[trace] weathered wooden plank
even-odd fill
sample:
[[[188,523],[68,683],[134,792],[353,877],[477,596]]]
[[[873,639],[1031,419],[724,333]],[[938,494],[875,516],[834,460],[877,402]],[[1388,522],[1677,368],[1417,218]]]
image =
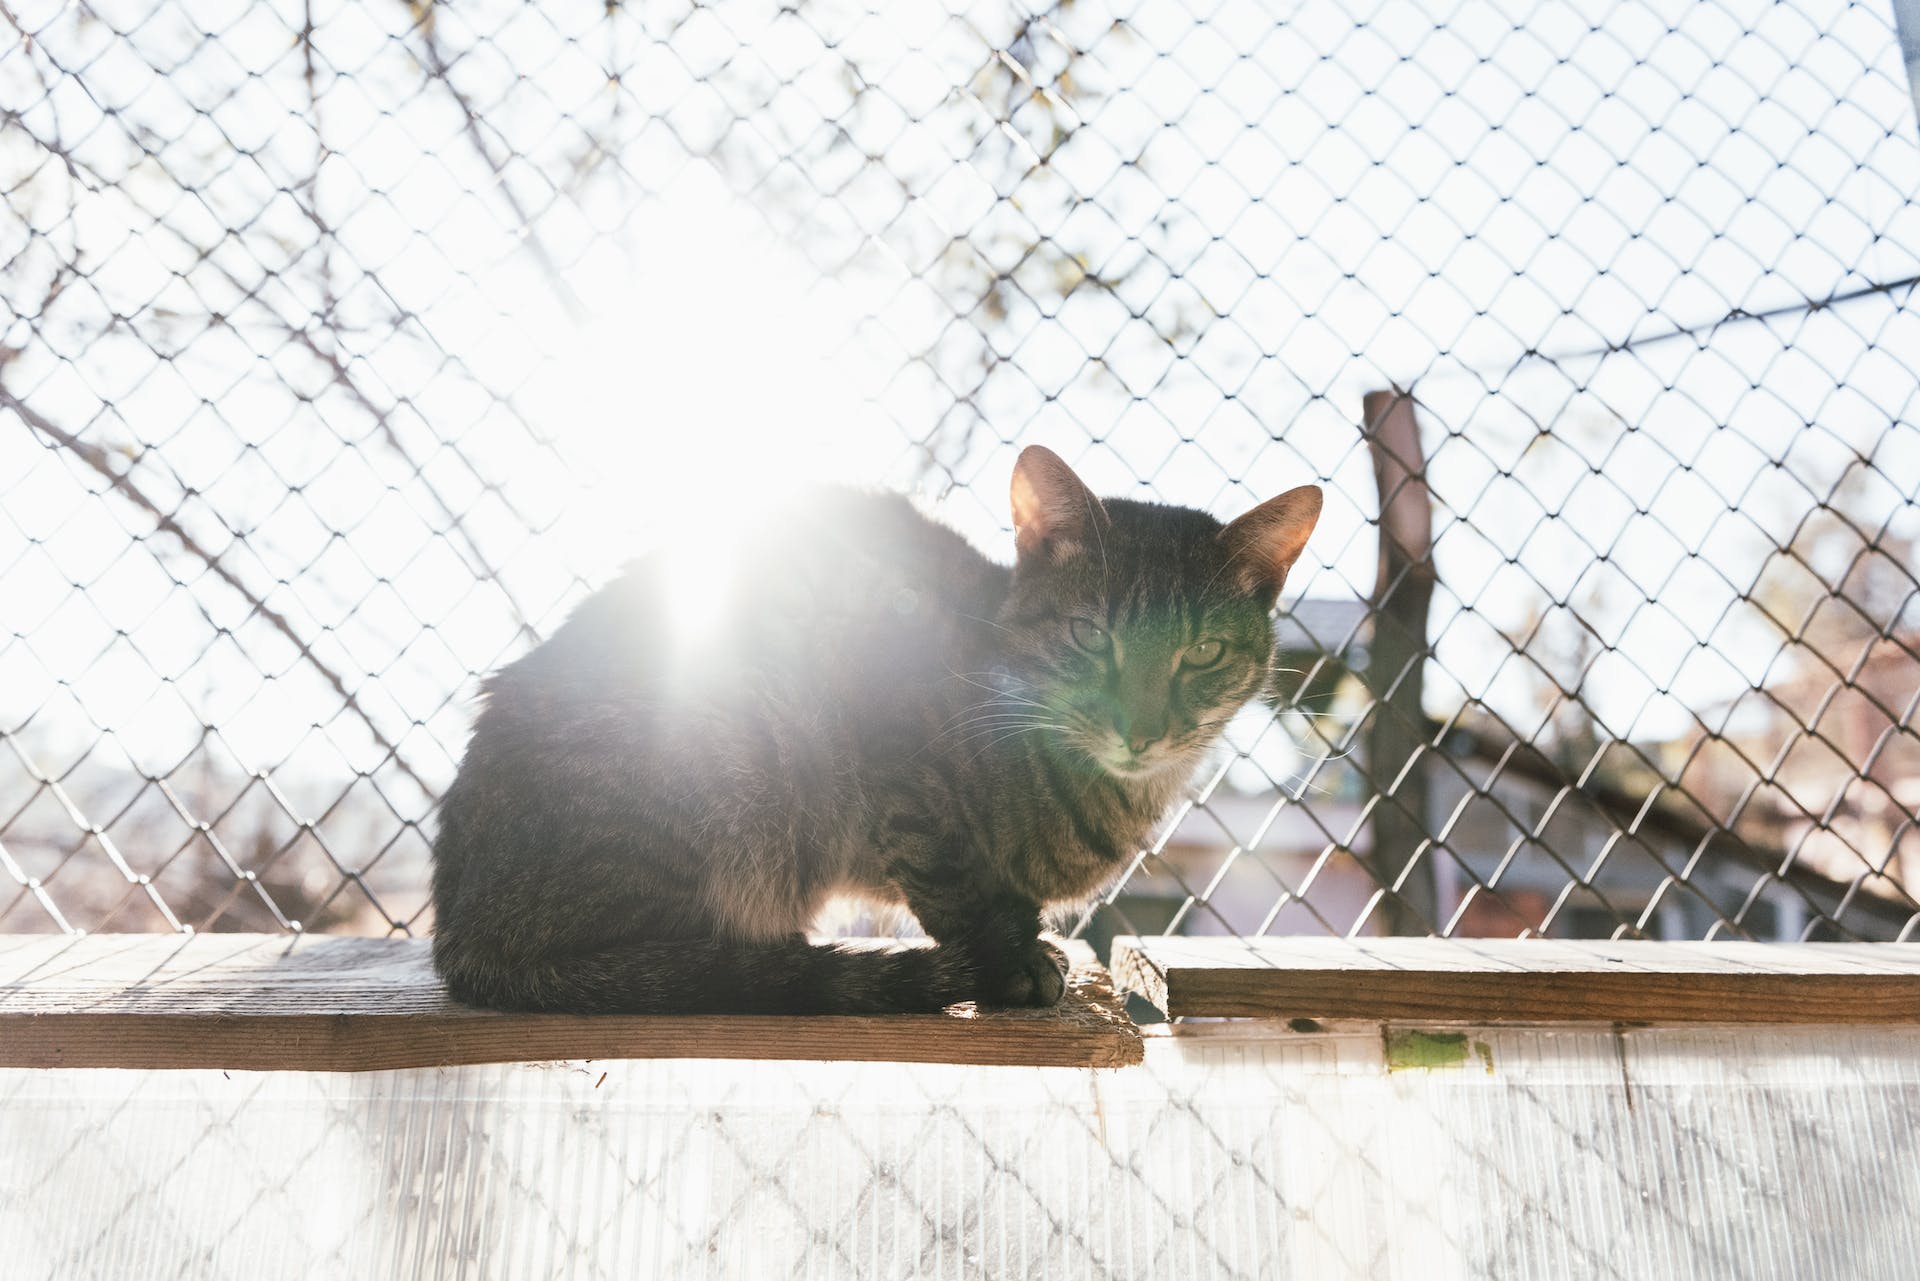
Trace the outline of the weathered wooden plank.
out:
[[[1052,1010],[982,1010],[963,1004],[938,1014],[883,1016],[580,1016],[504,1014],[472,1010],[449,1000],[432,972],[425,941],[314,936],[212,935],[104,935],[96,936],[0,936],[0,1066],[352,1071],[553,1059],[714,1058],[864,1060],[1118,1068],[1141,1061],[1141,1040],[1088,948],[1075,943],[1068,996]]]
[[[1920,1023],[1920,944],[1785,944],[1624,941],[1269,938],[1124,938],[1115,941],[1114,977],[1120,988],[1137,992],[1171,1017],[1253,1017],[1486,1022],[1777,1023]]]

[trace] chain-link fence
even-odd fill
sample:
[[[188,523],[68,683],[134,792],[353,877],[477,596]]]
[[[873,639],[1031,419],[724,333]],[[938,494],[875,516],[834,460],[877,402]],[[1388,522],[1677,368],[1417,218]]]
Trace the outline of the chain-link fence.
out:
[[[1053,3],[403,3],[6,0],[0,22],[0,930],[282,928],[423,932],[432,809],[464,742],[476,677],[524,650],[638,545],[708,504],[745,503],[800,474],[915,487],[982,546],[1006,547],[1006,481],[1019,444],[1053,444],[1098,490],[1195,504],[1223,515],[1317,477],[1329,507],[1288,592],[1285,699],[1235,722],[1229,752],[1079,930],[1901,938],[1914,934],[1920,894],[1920,417],[1920,145],[1889,0],[1526,5]]]

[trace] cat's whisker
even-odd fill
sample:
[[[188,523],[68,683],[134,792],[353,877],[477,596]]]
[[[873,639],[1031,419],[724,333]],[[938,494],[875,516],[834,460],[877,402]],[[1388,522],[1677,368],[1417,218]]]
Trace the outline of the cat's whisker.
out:
[[[1048,728],[1040,725],[998,725],[982,727],[951,739],[941,745],[943,750],[959,750],[971,745],[1001,734],[1025,732],[1032,730]]]
[[[1332,796],[1333,788],[1329,785],[1311,783],[1312,777],[1319,767],[1329,761],[1342,759],[1354,749],[1349,748],[1348,752],[1326,755],[1316,758],[1307,769],[1300,772],[1297,780],[1291,779],[1279,781],[1282,787],[1293,785],[1298,789],[1295,793],[1295,799],[1299,799],[1309,790],[1320,796]]]
[[[1032,709],[1016,705],[1006,706],[988,702],[983,702],[956,711],[942,723],[943,728],[958,723],[962,723],[976,716],[1021,713],[1029,713]]]
[[[968,758],[969,763],[1004,743],[1037,729],[1049,729],[1057,731],[1062,728],[1054,725],[1034,725],[1019,728],[1002,734],[984,744]]]
[[[973,723],[979,720],[1000,717],[1039,717],[1049,714],[1049,710],[1036,706],[978,707],[968,712],[956,714],[943,724],[943,728],[952,727]]]
[[[1049,709],[1018,707],[983,710],[949,725],[948,729],[958,729],[970,726],[998,721],[1005,722],[1052,722],[1059,718]]]
[[[990,714],[1001,712],[1030,711],[1052,712],[1053,708],[1034,700],[1010,697],[998,698],[982,700],[956,710],[943,724],[949,724],[975,714],[985,713]]]
[[[994,730],[1003,726],[1031,726],[1031,724],[1047,724],[1042,720],[1028,716],[993,716],[980,720],[972,720],[951,729],[949,734],[957,734],[979,732],[983,730]]]
[[[1024,713],[1008,713],[1000,715],[981,717],[943,731],[928,742],[923,751],[936,746],[962,746],[978,738],[1006,731],[1024,732],[1031,729],[1061,729],[1056,722]]]
[[[1065,727],[1055,722],[1043,720],[1031,720],[1015,722],[1002,722],[977,727],[967,736],[975,738],[1010,731],[1024,731],[1034,729],[1063,730]]]
[[[1321,797],[1330,797],[1334,795],[1333,788],[1329,785],[1313,783],[1308,775],[1297,779],[1278,780],[1278,786],[1284,791],[1291,788],[1290,797],[1297,802],[1309,794]]]
[[[1035,688],[1035,683],[1017,675],[1003,667],[984,670],[961,672],[948,665],[947,669],[949,674],[962,678],[978,678],[995,682],[1005,685],[1015,685],[1027,688]]]
[[[973,678],[977,675],[993,677],[994,673],[979,673],[975,674],[961,673],[948,667],[949,673],[956,678],[976,687],[990,692],[997,699],[1027,703],[1036,706],[1044,706],[1037,701],[1011,691],[996,684],[989,684]],[[1019,682],[1022,686],[1027,683]]]
[[[1051,719],[1026,712],[1016,712],[978,717],[953,727],[949,732],[957,732],[997,725],[1028,724],[1049,724],[1054,723]]]
[[[975,678],[976,674],[992,678],[992,673],[975,674],[951,672],[955,678],[975,687],[986,691],[998,698],[1027,698],[1040,691],[1026,682],[1002,681],[991,683]]]
[[[1012,630],[994,620],[963,612],[955,611],[955,616],[961,618],[985,624],[1012,635]]]

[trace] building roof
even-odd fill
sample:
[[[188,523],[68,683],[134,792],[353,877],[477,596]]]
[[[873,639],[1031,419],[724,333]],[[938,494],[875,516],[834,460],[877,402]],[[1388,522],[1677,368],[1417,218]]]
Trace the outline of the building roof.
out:
[[[1278,647],[1283,650],[1323,652],[1337,654],[1357,647],[1357,638],[1367,623],[1371,608],[1365,600],[1304,598],[1296,601],[1275,621]]]

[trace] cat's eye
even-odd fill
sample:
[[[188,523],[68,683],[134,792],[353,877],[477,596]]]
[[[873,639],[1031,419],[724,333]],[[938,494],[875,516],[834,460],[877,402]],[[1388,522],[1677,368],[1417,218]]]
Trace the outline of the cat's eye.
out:
[[[1103,628],[1089,620],[1075,618],[1071,623],[1070,627],[1072,638],[1075,644],[1089,653],[1104,654],[1110,649],[1111,641],[1108,632]]]
[[[1181,665],[1188,670],[1207,670],[1218,666],[1225,657],[1226,649],[1224,643],[1218,640],[1203,640],[1187,648],[1181,659]]]

